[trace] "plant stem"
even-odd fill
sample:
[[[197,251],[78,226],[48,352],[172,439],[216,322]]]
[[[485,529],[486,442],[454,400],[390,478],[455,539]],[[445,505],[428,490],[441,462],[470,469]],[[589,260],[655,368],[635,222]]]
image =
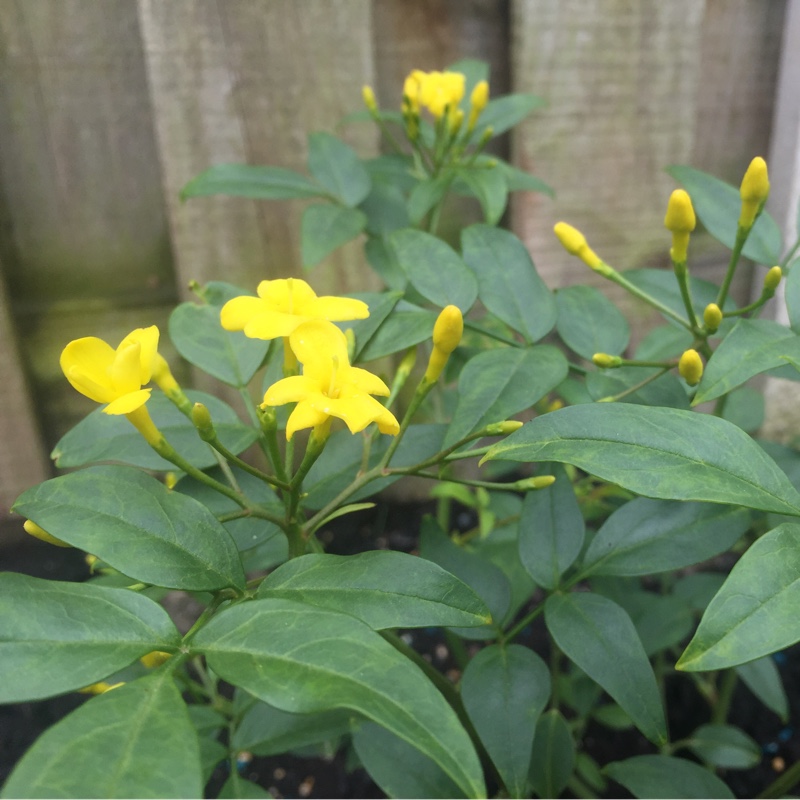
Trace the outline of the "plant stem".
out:
[[[658,379],[671,369],[671,366],[660,369],[658,372],[652,374],[638,383],[615,395],[602,398],[596,402],[616,402],[634,393],[650,383]]]
[[[624,288],[630,293],[658,310],[663,314],[669,317],[692,332],[692,326],[690,322],[672,309],[642,290],[637,287],[616,270],[613,270],[607,274],[607,278]]]
[[[740,258],[743,247],[753,227],[745,228],[738,226],[736,237],[725,277],[719,291],[716,301],[716,305],[722,310],[737,266]]]
[[[227,449],[221,442],[215,432],[214,436],[204,440],[222,456],[230,462],[249,474],[276,488],[284,489],[288,489],[289,485],[284,481],[275,477],[271,476],[252,466]]]
[[[727,669],[722,674],[719,686],[717,698],[712,710],[711,721],[714,724],[724,724],[727,719],[731,703],[734,690],[738,679],[738,675],[734,669]]]
[[[503,634],[500,638],[503,643],[509,642],[522,632],[524,629],[544,611],[544,604],[541,603],[508,631]]]
[[[800,782],[800,760],[792,765],[781,775],[766,788],[762,793],[758,795],[758,799],[765,798],[781,798],[790,796],[792,791]]]
[[[511,346],[522,348],[527,347],[528,345],[519,341],[510,338],[490,330],[474,322],[464,319],[464,327],[468,329]]]

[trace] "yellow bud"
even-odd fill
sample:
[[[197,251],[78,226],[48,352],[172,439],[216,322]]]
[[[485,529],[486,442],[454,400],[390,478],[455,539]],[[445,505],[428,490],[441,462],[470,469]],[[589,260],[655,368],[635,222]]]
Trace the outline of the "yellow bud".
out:
[[[140,658],[140,661],[146,668],[151,669],[155,668],[163,664],[170,658],[172,654],[162,651],[152,651]]]
[[[547,413],[558,410],[564,407],[564,401],[559,398],[555,398],[548,404],[544,412]]]
[[[578,257],[588,266],[595,270],[601,267],[603,262],[589,246],[585,238],[582,233],[572,226],[564,222],[558,222],[554,227],[554,231],[560,242],[567,252]]]
[[[101,681],[78,690],[81,693],[94,695],[98,695],[117,688],[124,685],[124,682],[120,682],[112,685],[105,681]]]
[[[546,488],[552,485],[556,480],[555,476],[549,475],[544,475],[523,479],[518,481],[514,484],[515,488],[520,491],[535,490]]]
[[[524,424],[520,421],[514,420],[507,420],[499,422],[493,423],[486,426],[485,431],[486,435],[493,436],[507,435],[512,433],[519,429]]]
[[[766,162],[760,157],[756,157],[750,163],[742,180],[740,188],[740,194],[742,202],[739,224],[740,227],[748,229],[752,226],[759,211],[768,197],[770,186]]]
[[[455,136],[462,126],[464,118],[464,111],[459,108],[455,108],[448,114],[448,126],[450,135]]]
[[[481,80],[476,84],[471,93],[470,98],[470,108],[475,111],[476,114],[480,114],[487,105],[489,97],[489,83],[485,80]]]
[[[688,349],[681,356],[678,367],[679,373],[690,386],[695,386],[700,382],[703,372],[703,363],[701,358],[695,349]]]
[[[595,365],[602,368],[613,368],[621,366],[623,360],[618,356],[614,356],[604,353],[597,353],[592,356],[592,360]]]
[[[352,362],[355,356],[356,344],[356,340],[355,333],[352,328],[347,328],[345,331],[345,336],[347,347],[347,352],[349,361]]]
[[[213,440],[216,436],[216,434],[210,413],[207,407],[200,402],[196,402],[193,406],[191,412],[191,419],[201,439],[205,441]]]
[[[463,332],[463,317],[461,312],[455,305],[448,305],[442,311],[436,321],[433,332],[433,348],[424,377],[426,381],[433,382],[438,379],[450,355],[460,342]]]
[[[774,266],[769,270],[765,276],[763,285],[764,291],[774,293],[780,283],[782,276],[782,269],[778,266]]]
[[[395,376],[395,380],[401,379],[404,381],[411,372],[416,362],[417,352],[417,347],[411,347],[406,353],[398,366]]]
[[[723,318],[723,313],[717,304],[711,303],[705,307],[703,315],[705,326],[709,333],[714,333],[719,327]]]
[[[173,489],[178,481],[178,476],[176,472],[172,471],[167,471],[164,476],[164,483],[168,489]]]
[[[90,554],[87,553],[84,558],[86,564],[93,570],[94,565],[96,564],[99,559],[96,555]]]
[[[373,89],[370,86],[366,85],[362,87],[362,97],[365,105],[368,110],[373,113],[377,111],[377,103]]]
[[[43,529],[32,520],[26,519],[23,525],[24,530],[30,535],[43,541],[60,547],[69,548],[71,545],[53,536]]]
[[[680,232],[690,233],[696,228],[696,217],[689,194],[684,189],[678,189],[673,191],[670,197],[664,223],[665,227],[673,233]]]

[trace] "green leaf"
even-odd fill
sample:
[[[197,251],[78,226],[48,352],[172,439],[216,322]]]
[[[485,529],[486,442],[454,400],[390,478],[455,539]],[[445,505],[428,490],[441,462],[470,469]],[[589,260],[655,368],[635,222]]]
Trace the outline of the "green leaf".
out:
[[[480,738],[497,769],[510,797],[525,797],[533,743],[538,720],[550,696],[551,682],[549,669],[542,659],[526,647],[512,644],[507,646],[491,645],[479,652],[467,665],[461,681],[461,696],[466,710]]]
[[[477,554],[455,544],[442,530],[436,520],[426,516],[423,520],[420,535],[420,555],[425,559],[430,560],[457,577],[471,588],[485,603],[491,613],[491,618],[494,624],[501,623],[509,609],[511,597],[511,588],[508,580],[499,567]],[[474,630],[469,629],[472,638],[495,638],[497,629],[493,626]]]
[[[408,304],[398,303],[395,309],[385,320],[359,353],[359,362],[369,362],[407,349],[431,338],[433,329],[437,318],[437,314]]]
[[[99,407],[61,438],[50,455],[59,468],[82,466],[99,461],[116,461],[150,470],[165,471],[174,470],[175,466],[158,455],[124,416],[105,414]],[[156,392],[146,404],[155,425],[178,453],[195,466],[202,469],[218,464],[212,449],[200,439],[192,422],[183,414],[160,392]],[[207,406],[214,422],[217,433],[223,444],[234,453],[239,454],[252,444],[258,437],[257,431],[241,423],[235,411],[228,405],[212,395],[192,390],[185,392],[192,402],[201,402]]]
[[[201,770],[198,739],[180,694],[168,671],[159,671],[91,699],[43,733],[16,766],[2,791],[2,798],[76,797],[89,798],[196,798],[202,796]]]
[[[435,626],[476,626],[491,623],[491,616],[484,603],[463,583],[432,562],[404,553],[389,551],[371,551],[349,556],[313,554],[293,559],[269,575],[259,588],[257,597],[276,597],[302,602],[348,613],[360,619],[375,630]]]
[[[485,221],[489,226],[497,225],[506,209],[508,197],[508,190],[503,171],[490,159],[481,160],[480,156],[473,167],[463,166],[458,169],[458,178],[454,186],[454,190],[473,196],[478,199],[484,214]]]
[[[634,358],[638,360],[649,361],[662,361],[677,357],[692,346],[693,340],[692,334],[684,328],[671,325],[662,325],[653,329],[644,337],[636,348]]]
[[[371,181],[368,171],[354,150],[338,138],[328,133],[320,132],[310,134],[308,138],[308,164],[310,172],[318,182],[347,206],[355,207],[367,197],[371,188]]]
[[[505,177],[507,187],[510,192],[515,191],[531,191],[547,195],[551,198],[555,198],[555,191],[551,186],[541,179],[515,167],[500,159],[495,159],[496,163],[503,172]]]
[[[529,773],[531,783],[536,794],[542,798],[558,798],[566,786],[574,770],[576,749],[568,723],[557,709],[552,709],[542,714],[537,724]]]
[[[698,218],[713,237],[730,249],[734,247],[741,207],[741,200],[739,189],[713,176],[687,166],[674,165],[667,168],[667,172],[687,190]],[[765,209],[761,214],[752,229],[742,252],[745,257],[764,265],[769,266],[779,263],[782,239],[779,226]]]
[[[302,262],[305,269],[311,269],[336,249],[357,236],[366,228],[367,216],[361,210],[320,203],[309,206],[303,213],[301,228],[301,240]]]
[[[388,241],[398,263],[414,287],[421,295],[434,304],[441,307],[451,304],[458,306],[465,314],[474,303],[478,292],[477,282],[472,272],[453,249],[443,241],[432,235],[418,230],[407,229],[393,232]]]
[[[746,432],[752,434],[759,430],[765,421],[765,404],[764,395],[754,387],[745,386],[730,393],[723,406],[722,413],[722,418],[736,425]]]
[[[49,581],[12,573],[0,573],[0,656],[4,677],[0,690],[0,703],[34,700],[78,689],[107,677],[153,650],[168,650],[180,645],[180,635],[164,609],[148,598],[129,591],[85,584]]]
[[[245,579],[237,549],[229,535],[207,508],[191,498],[170,490],[156,479],[134,468],[99,466],[75,472],[47,481],[25,492],[15,503],[13,510],[32,520],[54,536],[94,555],[135,580],[164,587],[199,591],[234,587],[243,589]]]
[[[721,587],[726,576],[722,573],[712,572],[694,572],[680,578],[673,585],[672,593],[687,603],[694,612],[703,612],[708,604]]]
[[[260,756],[274,755],[338,738],[351,730],[354,715],[346,710],[339,709],[307,714],[296,714],[288,713],[264,702],[256,702],[245,714],[233,733],[231,745],[237,751],[244,750]]]
[[[555,474],[556,480],[552,486],[525,494],[519,524],[519,554],[524,567],[536,583],[549,590],[554,590],[559,584],[561,577],[578,556],[583,546],[585,531],[584,519],[569,478],[561,465],[543,465],[542,474]]]
[[[694,620],[689,604],[680,597],[669,595],[660,595],[650,592],[637,592],[634,596],[636,600],[636,608],[629,612],[645,652],[648,657],[684,642],[693,630]]]
[[[359,209],[366,215],[366,232],[373,236],[381,236],[411,225],[405,196],[399,186],[376,179],[373,174],[371,191],[367,198],[359,205]]]
[[[536,271],[533,263],[523,243],[511,232],[482,224],[474,224],[463,230],[461,236],[461,243],[464,261],[477,277],[480,300],[491,313],[521,334],[530,342],[538,341],[551,330],[556,320],[555,299]]]
[[[232,773],[228,778],[218,794],[219,800],[260,800],[265,797],[271,800],[274,796],[270,792],[259,785],[243,778],[236,773]]]
[[[581,570],[582,575],[644,575],[674,570],[699,563],[729,549],[749,527],[751,514],[739,506],[722,506],[710,503],[692,503],[636,498],[613,512],[597,533],[586,552]]]
[[[789,721],[789,705],[787,695],[782,683],[780,674],[771,656],[766,656],[735,667],[736,673],[750,690],[766,707],[772,711],[785,723]]]
[[[327,191],[302,175],[291,170],[272,166],[261,166],[242,164],[220,164],[211,167],[190,181],[182,190],[180,195],[182,200],[194,197],[218,194],[268,200],[300,199],[327,196]]]
[[[596,401],[606,397],[612,397],[627,391],[659,371],[655,369],[636,367],[622,367],[612,369],[589,372],[586,377],[586,386],[591,397]],[[669,371],[636,391],[627,394],[617,402],[688,409],[690,405],[685,389],[677,377]]]
[[[719,592],[709,605],[694,636],[675,667],[688,671],[702,671],[740,665],[789,646],[800,640],[800,620],[796,612],[800,599],[800,524],[784,523],[758,539],[734,566]]]
[[[245,387],[263,362],[270,342],[246,337],[241,331],[227,331],[220,325],[220,309],[216,306],[184,302],[175,308],[169,318],[169,335],[177,351],[188,361],[214,377],[232,386]]]
[[[368,236],[364,249],[365,256],[369,265],[377,274],[389,289],[404,293],[408,283],[407,277],[395,260],[393,252],[389,247],[384,236]]]
[[[529,348],[508,348],[483,351],[469,360],[462,370],[459,380],[458,401],[457,408],[445,439],[445,446],[452,445],[472,432],[490,423],[502,421],[531,406],[559,384],[567,376],[568,364],[561,351],[551,345],[542,345]]]
[[[427,213],[444,197],[452,182],[453,176],[451,171],[446,171],[433,178],[427,177],[419,181],[410,193],[407,203],[407,211],[410,222],[417,226],[421,223]]]
[[[751,737],[735,726],[724,724],[706,724],[697,728],[686,741],[688,748],[701,760],[717,768],[738,769],[749,769],[759,764],[762,758],[761,748]]]
[[[752,319],[741,319],[725,338],[708,361],[693,401],[694,405],[715,399],[729,392],[755,375],[786,363],[782,356],[786,354],[800,356],[800,338],[784,326],[768,320]]]
[[[626,319],[613,303],[595,287],[578,285],[564,288],[557,291],[555,295],[557,314],[556,328],[563,341],[576,353],[589,361],[595,353],[621,354],[627,346],[630,338],[630,330]]]
[[[637,798],[663,798],[667,800],[686,800],[690,798],[729,798],[733,800],[734,796],[728,787],[710,771],[695,763],[684,759],[661,755],[643,755],[607,764],[603,772],[630,791]]]
[[[191,644],[206,656],[211,669],[221,677],[241,687],[262,700],[290,713],[310,713],[346,707],[381,725],[434,759],[469,797],[482,797],[485,793],[480,764],[470,741],[452,709],[419,669],[380,636],[354,617],[313,606],[280,599],[262,599],[235,606],[212,618],[196,635]]]
[[[731,423],[708,415],[674,409],[625,404],[604,404],[571,406],[539,417],[491,448],[485,458],[515,461],[556,461],[570,463],[594,475],[642,495],[659,498],[735,504],[800,517],[800,496],[780,469],[751,438]]]
[[[399,301],[402,297],[402,292],[394,291],[380,293],[357,293],[350,296],[367,303],[370,313],[366,319],[338,323],[343,330],[352,329],[356,344],[354,356],[352,360],[354,364],[361,361],[361,354],[380,327],[387,319]]]
[[[550,595],[545,604],[545,617],[548,630],[558,646],[571,660],[601,686],[628,714],[642,733],[657,745],[667,741],[666,723],[657,684],[649,661],[632,622],[623,609],[607,598],[587,592]]]
[[[533,111],[544,106],[545,102],[542,98],[529,94],[517,93],[490,100],[479,117],[474,131],[471,137],[471,141],[478,141],[484,134],[488,127],[492,127],[492,137],[500,135],[516,125],[523,120]]]
[[[374,723],[365,723],[353,734],[353,745],[360,760],[370,776],[389,798],[453,798],[463,796],[463,791],[432,760],[400,738]]]

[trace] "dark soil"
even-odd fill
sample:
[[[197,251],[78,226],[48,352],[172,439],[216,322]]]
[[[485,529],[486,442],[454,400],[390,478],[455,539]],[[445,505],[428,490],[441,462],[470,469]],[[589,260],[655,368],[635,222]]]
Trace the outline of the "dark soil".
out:
[[[800,646],[796,646],[774,656],[789,697],[791,712],[788,726],[760,703],[740,681],[735,687],[729,722],[742,728],[761,745],[764,754],[761,763],[753,769],[720,771],[720,775],[738,797],[756,797],[784,770],[800,759],[800,650]],[[239,766],[243,777],[266,788],[277,798],[376,798],[385,796],[361,768],[350,769],[348,749],[342,748],[331,757],[302,758],[295,755],[243,758]],[[433,510],[429,504],[394,506],[348,516],[346,524],[323,534],[328,552],[347,554],[378,547],[412,552],[417,542],[412,532],[418,530],[422,515]],[[86,700],[83,695],[71,694],[43,701],[0,707],[0,785],[4,782],[16,762],[43,731]],[[85,580],[89,573],[81,552],[56,548],[32,539],[19,546],[0,550],[0,568],[49,579]],[[656,750],[635,730],[613,731],[591,721],[582,740],[585,750],[600,765]],[[670,730],[673,740],[686,736],[699,725],[709,721],[708,707],[689,680],[678,676],[666,683]],[[403,632],[403,638],[452,680],[460,675],[441,634],[434,629]],[[536,624],[522,633],[520,641],[546,657],[547,635]],[[209,796],[213,798],[227,778],[227,764],[219,765],[209,783]],[[627,790],[610,782],[604,797],[630,797]],[[568,789],[563,796],[572,797]]]

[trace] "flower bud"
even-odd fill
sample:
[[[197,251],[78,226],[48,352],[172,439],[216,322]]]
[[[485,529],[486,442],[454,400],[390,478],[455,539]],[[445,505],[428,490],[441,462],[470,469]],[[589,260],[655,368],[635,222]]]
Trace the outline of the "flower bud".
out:
[[[706,307],[703,314],[704,323],[706,328],[709,333],[713,333],[717,331],[723,319],[723,314],[718,305],[714,303],[710,303]]]
[[[140,658],[140,661],[146,668],[151,669],[155,668],[163,664],[170,658],[172,654],[164,651],[151,651]]]
[[[487,425],[484,430],[487,436],[495,436],[508,435],[519,429],[524,424],[520,421],[514,420],[506,420]]]
[[[216,438],[216,433],[209,410],[204,404],[198,402],[193,405],[191,412],[191,419],[201,439],[205,441],[210,441]]]
[[[688,349],[681,356],[678,367],[679,373],[690,386],[695,386],[700,382],[703,372],[703,362],[696,350],[692,349]]]
[[[579,258],[592,269],[596,270],[601,266],[602,261],[596,253],[591,249],[582,233],[572,226],[564,222],[559,222],[554,226],[554,231],[560,242],[567,252]]]
[[[344,332],[346,341],[348,358],[351,363],[354,360],[356,348],[356,340],[355,333],[352,328],[347,328]]]
[[[167,488],[171,490],[177,485],[178,481],[178,474],[174,471],[167,471],[164,475],[164,483]]]
[[[673,262],[682,263],[686,261],[690,233],[696,228],[696,218],[690,196],[685,190],[677,189],[671,194],[664,222],[666,228],[673,233],[673,242],[670,254]]]
[[[489,85],[487,81],[483,80],[476,84],[472,91],[470,98],[470,113],[468,127],[469,132],[473,129],[479,116],[486,106],[489,98]]]
[[[764,278],[763,288],[764,292],[774,293],[780,283],[782,276],[782,269],[778,266],[773,266],[767,273]]]
[[[43,529],[32,520],[26,519],[23,525],[24,530],[30,535],[43,541],[60,547],[69,548],[71,545],[53,536]]]
[[[82,688],[78,690],[79,693],[95,695],[103,694],[124,685],[124,682],[120,682],[112,685],[105,681],[101,681]]]
[[[377,103],[373,89],[370,86],[366,85],[362,87],[362,95],[363,101],[366,107],[371,113],[375,113],[377,110]]]
[[[460,309],[453,305],[448,305],[442,311],[436,321],[433,331],[433,350],[431,354],[424,378],[429,382],[437,381],[450,355],[460,342],[463,332],[463,317]]]
[[[770,187],[766,162],[760,157],[756,157],[751,162],[747,169],[740,186],[740,194],[742,202],[739,224],[741,228],[749,229],[753,224],[757,215],[767,198]]]
[[[556,477],[552,475],[544,475],[523,479],[518,481],[514,484],[514,488],[520,491],[536,490],[546,488],[550,486],[556,481]]]
[[[618,356],[614,356],[604,353],[597,353],[592,356],[592,360],[595,365],[601,368],[614,368],[622,365],[622,359]]]

